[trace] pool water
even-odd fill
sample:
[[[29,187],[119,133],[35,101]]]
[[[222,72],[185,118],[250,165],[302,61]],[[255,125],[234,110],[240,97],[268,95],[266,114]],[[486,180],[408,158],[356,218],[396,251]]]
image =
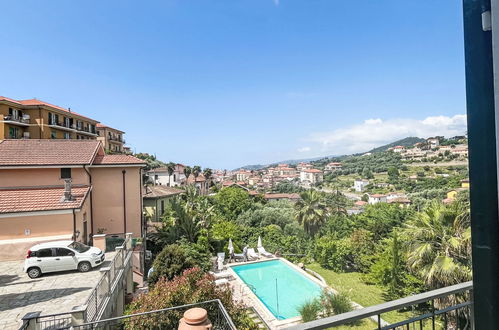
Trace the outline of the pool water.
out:
[[[298,308],[303,304],[321,295],[322,287],[299,272],[281,260],[272,260],[231,267],[235,272],[253,291],[262,302],[271,312],[277,319],[281,320],[299,316]]]

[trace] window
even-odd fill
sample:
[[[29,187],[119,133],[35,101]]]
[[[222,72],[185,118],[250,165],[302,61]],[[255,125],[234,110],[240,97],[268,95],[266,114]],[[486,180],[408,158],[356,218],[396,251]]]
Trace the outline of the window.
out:
[[[51,139],[57,139],[57,131],[53,130],[51,132]]]
[[[164,214],[165,210],[165,201],[163,200],[161,200],[161,211],[160,215],[162,216]]]
[[[74,252],[68,249],[64,248],[56,248],[56,256],[59,257],[73,256],[75,255]]]
[[[61,168],[61,179],[70,179],[71,177],[71,168]]]
[[[15,139],[19,138],[19,128],[15,127],[9,127],[9,138],[11,139]]]
[[[78,252],[81,253],[88,251],[90,248],[90,247],[84,244],[77,242],[72,242],[72,243],[67,246],[71,248],[72,248]]]
[[[66,132],[64,134],[64,139],[71,139],[71,137],[70,133]]]
[[[36,256],[40,258],[51,257],[53,256],[53,252],[52,249],[41,249],[37,251]]]

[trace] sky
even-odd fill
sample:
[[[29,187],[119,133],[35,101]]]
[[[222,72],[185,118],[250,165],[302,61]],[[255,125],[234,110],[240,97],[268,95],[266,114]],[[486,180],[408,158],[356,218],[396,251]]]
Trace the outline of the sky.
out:
[[[409,0],[360,0],[356,1],[322,0],[254,0],[66,1],[59,0],[43,1],[4,1],[0,23],[0,67],[3,77],[0,81],[0,95],[16,99],[35,98],[68,108],[126,132],[125,139],[134,151],[154,154],[161,160],[221,169],[230,169],[249,164],[265,164],[282,160],[361,152],[406,136],[458,135],[466,133],[463,33],[461,1]]]

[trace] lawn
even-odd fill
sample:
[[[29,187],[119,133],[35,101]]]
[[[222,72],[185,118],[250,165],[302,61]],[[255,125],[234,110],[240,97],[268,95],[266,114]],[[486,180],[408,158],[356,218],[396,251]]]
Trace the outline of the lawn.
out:
[[[332,288],[339,292],[347,294],[351,300],[365,307],[382,303],[387,301],[384,297],[384,290],[376,285],[370,285],[363,282],[361,278],[362,274],[357,272],[343,273],[337,273],[333,271],[322,268],[319,264],[314,263],[306,266],[308,268],[320,274]],[[388,322],[393,323],[405,320],[411,317],[412,312],[402,312],[393,311],[381,315],[383,319]],[[361,329],[364,327],[354,327],[357,329]],[[367,327],[370,322],[365,322]]]

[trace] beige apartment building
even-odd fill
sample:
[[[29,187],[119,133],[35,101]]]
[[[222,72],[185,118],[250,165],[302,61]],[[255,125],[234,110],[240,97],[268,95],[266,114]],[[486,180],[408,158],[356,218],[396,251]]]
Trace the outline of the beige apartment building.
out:
[[[89,244],[94,234],[102,233],[109,234],[133,233],[133,237],[143,237],[141,173],[144,162],[130,155],[106,155],[102,143],[97,140],[71,140],[28,139],[24,140],[0,140],[0,260],[15,259],[22,258],[29,247],[40,242],[61,239],[72,239]]]
[[[98,121],[81,115],[70,110],[37,99],[21,100],[16,100],[0,96],[0,139],[94,139],[98,136],[96,128]]]
[[[125,141],[123,136],[125,132],[119,130],[105,125],[100,123],[99,122],[96,126],[98,137],[96,138],[102,142],[104,147],[106,151],[114,153],[120,153],[124,151],[123,146],[124,148]]]

